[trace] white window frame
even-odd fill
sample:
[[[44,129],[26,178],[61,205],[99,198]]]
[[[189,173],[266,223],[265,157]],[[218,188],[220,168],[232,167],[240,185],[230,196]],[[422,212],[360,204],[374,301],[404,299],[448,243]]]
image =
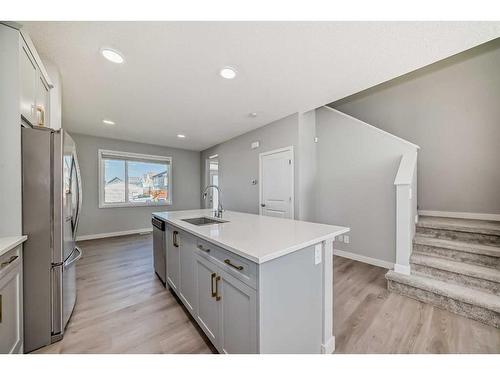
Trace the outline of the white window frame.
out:
[[[172,187],[173,183],[173,166],[172,157],[155,155],[142,154],[118,151],[99,149],[98,152],[98,170],[99,208],[128,207],[157,206],[169,206],[173,204]],[[134,203],[130,202],[108,203],[105,202],[104,192],[105,182],[104,159],[114,156],[120,159],[135,161],[144,161],[165,162],[169,163],[168,201],[164,202],[146,202]],[[128,201],[128,168],[125,168],[125,197]]]

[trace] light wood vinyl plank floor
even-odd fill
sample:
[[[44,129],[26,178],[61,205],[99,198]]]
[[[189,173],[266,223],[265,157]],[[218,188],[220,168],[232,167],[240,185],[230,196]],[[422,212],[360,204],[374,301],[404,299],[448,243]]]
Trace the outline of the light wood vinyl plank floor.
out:
[[[63,340],[40,350],[35,353],[214,353],[215,349],[171,292],[164,288],[152,270],[152,235],[130,236],[80,242],[84,255],[77,265],[77,278],[78,300]],[[396,294],[387,292],[384,275],[385,269],[342,258],[334,257],[334,333],[336,337],[336,353],[500,353],[500,330]]]

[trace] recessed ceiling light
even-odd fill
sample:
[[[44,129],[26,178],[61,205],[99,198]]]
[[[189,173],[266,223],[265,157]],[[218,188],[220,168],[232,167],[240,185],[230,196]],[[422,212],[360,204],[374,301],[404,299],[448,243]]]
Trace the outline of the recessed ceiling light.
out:
[[[101,121],[106,125],[115,125],[115,122],[110,120],[105,119]]]
[[[257,118],[257,113],[255,112],[251,112],[250,114],[249,112],[249,117],[255,118],[256,116]]]
[[[120,64],[124,62],[124,59],[122,55],[117,51],[112,49],[106,48],[102,48],[101,50],[101,54],[108,60],[114,63]]]
[[[225,78],[226,79],[231,79],[235,78],[236,74],[236,70],[234,68],[230,67],[225,67],[221,69],[220,72],[221,77]]]
[[[180,138],[185,138],[187,137],[183,134],[177,134],[177,137]]]

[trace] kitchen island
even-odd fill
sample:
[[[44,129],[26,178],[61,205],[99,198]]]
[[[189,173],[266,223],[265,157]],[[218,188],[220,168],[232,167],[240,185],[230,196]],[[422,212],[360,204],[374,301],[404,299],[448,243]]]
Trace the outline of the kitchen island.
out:
[[[152,215],[165,222],[166,276],[167,283],[220,353],[330,353],[334,351],[333,320],[333,240],[337,236],[348,232],[350,228],[227,211],[223,212],[222,218],[215,218],[211,209],[200,210],[157,212]]]

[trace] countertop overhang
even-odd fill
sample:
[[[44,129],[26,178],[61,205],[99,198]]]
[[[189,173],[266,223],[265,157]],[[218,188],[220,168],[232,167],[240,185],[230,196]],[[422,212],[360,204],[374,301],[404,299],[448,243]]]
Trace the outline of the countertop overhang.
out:
[[[27,240],[27,236],[25,235],[20,235],[18,236],[0,237],[0,256],[6,253],[20,244]]]
[[[183,219],[201,217],[213,217],[213,211],[209,209],[155,212],[152,215],[185,231],[259,264],[263,263],[293,252],[319,243],[326,240],[332,240],[337,236],[348,232],[350,228],[346,227],[264,216],[225,210],[221,219],[228,222],[197,226],[181,220]]]

